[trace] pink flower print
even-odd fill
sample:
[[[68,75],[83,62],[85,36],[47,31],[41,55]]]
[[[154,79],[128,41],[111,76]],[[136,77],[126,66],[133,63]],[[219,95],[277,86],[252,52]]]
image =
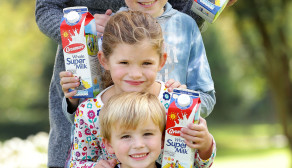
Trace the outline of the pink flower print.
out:
[[[79,124],[82,125],[84,124],[84,120],[82,119],[80,119]]]
[[[80,156],[80,152],[77,151],[75,154],[78,158]]]
[[[87,135],[91,135],[91,133],[89,129],[87,127],[85,130],[85,134]]]
[[[87,114],[89,119],[87,120],[91,123],[93,123],[94,128],[95,126],[95,124],[94,124],[97,120],[95,113],[93,110],[90,110],[90,112],[89,110]]]
[[[79,108],[77,108],[75,116],[79,116]]]
[[[87,149],[87,147],[83,147],[83,151],[86,151]]]
[[[95,114],[93,110],[89,110],[91,111],[88,111],[88,115],[89,119],[94,119],[95,118]]]
[[[80,132],[79,130],[78,135],[81,139],[82,135],[81,130]]]

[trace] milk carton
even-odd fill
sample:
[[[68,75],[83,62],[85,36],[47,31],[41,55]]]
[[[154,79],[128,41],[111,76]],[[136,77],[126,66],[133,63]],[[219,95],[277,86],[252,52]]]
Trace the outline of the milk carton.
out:
[[[176,167],[181,168],[192,168],[194,163],[195,156],[195,149],[191,149],[185,144],[184,140],[180,135],[180,131],[182,127],[187,127],[187,123],[198,123],[200,114],[200,104],[201,104],[199,92],[194,91],[185,89],[174,89],[173,92],[168,110],[166,128],[165,136],[164,151],[162,163],[162,168]]]
[[[71,71],[75,76],[79,77],[80,82],[80,86],[76,88],[69,89],[69,91],[77,90],[77,94],[72,98],[85,98],[94,97],[99,92],[100,74],[100,68],[97,56],[98,49],[97,38],[97,33],[94,18],[88,11],[87,7],[72,7],[63,9],[64,16],[61,21],[60,30],[62,41],[65,65],[66,71]]]
[[[221,13],[227,4],[229,0],[194,0],[191,10],[200,16],[204,19],[211,23],[215,22],[215,21]]]

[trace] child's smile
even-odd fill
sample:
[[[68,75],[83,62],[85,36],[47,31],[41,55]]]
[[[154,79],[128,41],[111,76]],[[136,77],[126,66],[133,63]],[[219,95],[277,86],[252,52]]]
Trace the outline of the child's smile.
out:
[[[137,160],[143,160],[147,158],[145,157],[147,157],[149,153],[145,153],[141,154],[133,154],[129,155],[132,159]]]
[[[147,8],[148,7],[152,7],[154,4],[155,2],[156,4],[157,0],[151,0],[153,1],[149,1],[143,2],[144,1],[139,2],[137,2],[143,6],[143,7]]]
[[[125,0],[126,3],[129,8],[129,9],[137,11],[141,11],[149,14],[153,16],[154,17],[158,17],[162,15],[164,11],[164,7],[167,2],[167,0]]]
[[[144,81],[136,81],[130,80],[126,80],[124,81],[130,85],[137,86],[138,86],[144,83]]]

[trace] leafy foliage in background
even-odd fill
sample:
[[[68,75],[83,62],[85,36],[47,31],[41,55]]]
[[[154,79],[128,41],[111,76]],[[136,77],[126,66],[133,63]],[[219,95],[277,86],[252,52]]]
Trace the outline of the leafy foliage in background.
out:
[[[17,5],[7,1],[1,1],[0,7],[1,11],[0,15],[2,23],[0,27],[0,51],[1,55],[0,60],[0,89],[1,95],[0,100],[1,104],[0,109],[1,112],[0,123],[7,122],[33,122],[40,119],[47,118],[48,114],[47,107],[48,87],[51,76],[52,66],[55,54],[55,45],[39,31],[35,22],[34,11],[35,1],[31,0],[29,1],[19,1]],[[49,66],[50,71],[47,70]]]
[[[269,90],[268,91],[265,77],[261,74],[253,64],[249,57],[249,54],[243,46],[245,45],[241,41],[241,35],[235,27],[236,15],[229,7],[212,26],[209,23],[207,31],[202,33],[211,70],[215,86],[217,102],[215,106],[214,110],[208,119],[216,123],[224,121],[236,123],[241,122],[276,122],[274,115],[274,109],[271,100]]]

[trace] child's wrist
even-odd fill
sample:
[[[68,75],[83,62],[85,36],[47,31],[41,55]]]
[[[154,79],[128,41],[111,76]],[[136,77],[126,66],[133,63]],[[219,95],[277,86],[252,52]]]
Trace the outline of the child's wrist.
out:
[[[198,152],[201,159],[206,160],[210,158],[212,154],[213,150],[214,143],[212,135],[209,134],[209,138],[210,136],[209,140],[208,144],[210,144],[204,149],[199,149]]]
[[[67,111],[71,114],[72,114],[77,110],[79,99],[66,98],[67,106],[68,104]]]

